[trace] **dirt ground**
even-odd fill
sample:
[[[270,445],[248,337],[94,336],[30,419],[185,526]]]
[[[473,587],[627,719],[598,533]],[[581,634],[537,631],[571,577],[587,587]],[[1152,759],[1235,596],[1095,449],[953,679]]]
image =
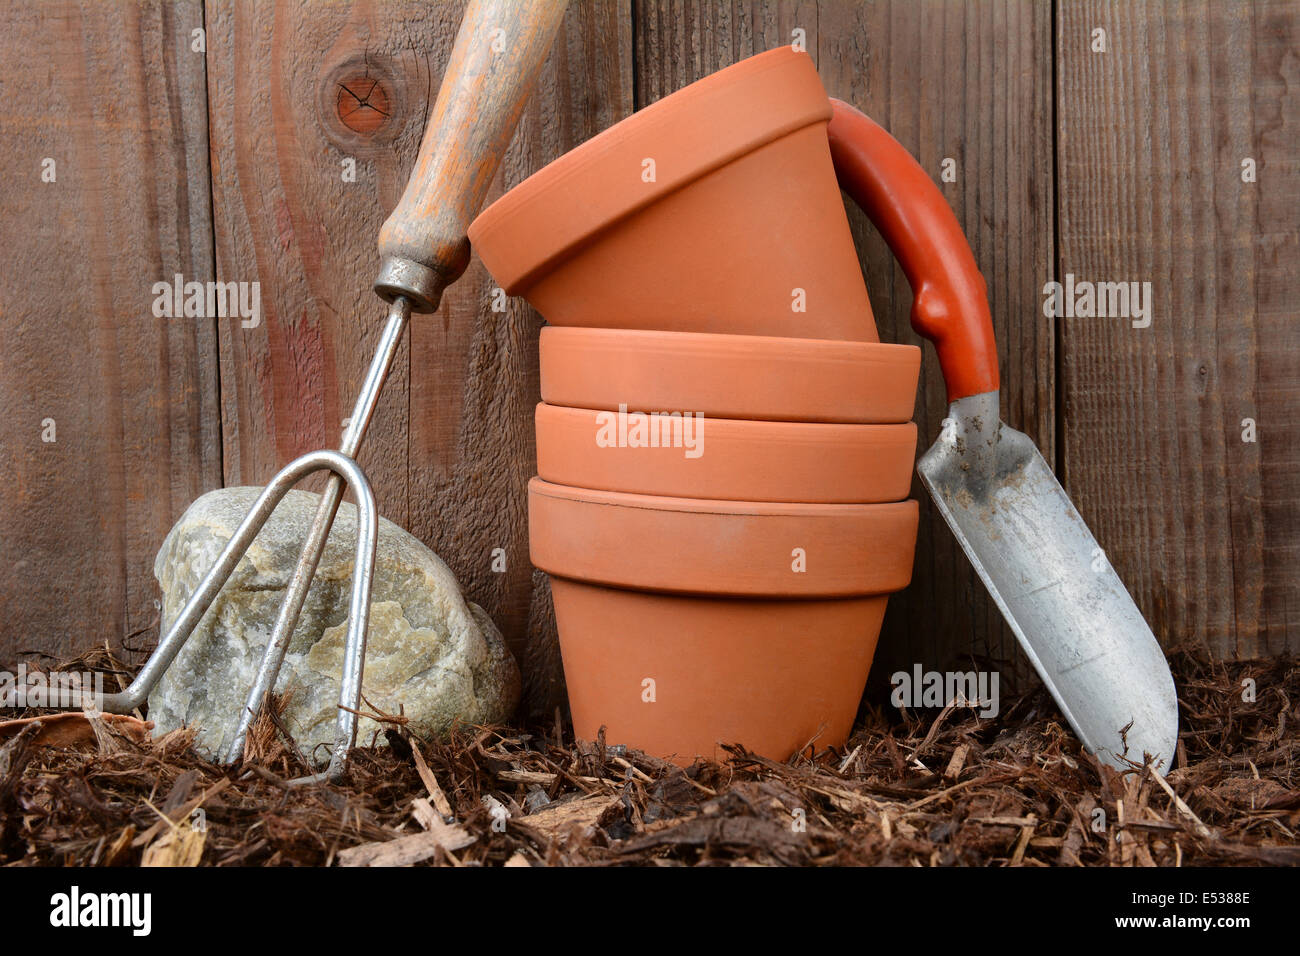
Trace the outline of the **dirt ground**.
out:
[[[259,724],[244,764],[226,769],[197,757],[184,730],[150,742],[96,720],[84,743],[61,747],[41,746],[31,728],[0,742],[0,864],[7,865],[593,865],[788,865],[1049,866],[1300,865],[1300,662],[1281,661],[1217,664],[1189,652],[1171,659],[1181,700],[1181,739],[1174,768],[1163,775],[1141,766],[1119,775],[1084,754],[1043,690],[1015,699],[990,721],[966,707],[919,713],[865,710],[845,751],[775,763],[734,746],[729,760],[682,769],[633,751],[574,741],[566,724],[521,729],[464,727],[446,741],[416,743],[395,720],[386,747],[357,749],[341,786],[288,787],[285,780],[305,771],[269,718]],[[104,652],[59,666],[125,672]],[[1254,680],[1254,700],[1244,700],[1246,679]]]

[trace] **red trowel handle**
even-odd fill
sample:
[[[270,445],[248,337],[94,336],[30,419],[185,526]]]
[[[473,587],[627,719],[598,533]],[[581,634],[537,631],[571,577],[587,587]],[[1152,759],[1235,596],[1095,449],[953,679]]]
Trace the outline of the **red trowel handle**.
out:
[[[945,199],[915,159],[886,131],[861,112],[838,100],[831,99],[833,113],[828,132],[832,157],[840,185],[868,215],[904,269],[915,296],[910,316],[913,329],[935,343],[950,401],[999,389],[997,354],[985,284],[963,232]]]

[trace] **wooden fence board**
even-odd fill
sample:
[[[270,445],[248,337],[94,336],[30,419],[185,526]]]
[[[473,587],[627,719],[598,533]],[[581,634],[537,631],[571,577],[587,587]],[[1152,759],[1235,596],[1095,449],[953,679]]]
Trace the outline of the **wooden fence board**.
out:
[[[155,619],[153,557],[169,526],[194,497],[221,482],[215,332],[208,319],[155,317],[153,285],[181,273],[188,280],[207,281],[213,276],[203,56],[191,50],[192,30],[204,24],[199,2],[138,4],[20,2],[7,6],[0,38],[0,164],[6,183],[0,226],[6,264],[0,271],[0,480],[6,498],[0,521],[0,662],[11,662],[21,649],[66,656],[147,628]],[[42,182],[43,159],[54,160],[54,182]],[[45,419],[53,419],[55,442],[42,441]]]
[[[1148,328],[1121,318],[1064,318],[1062,340],[1062,388],[1065,414],[1064,469],[1067,487],[1163,642],[1201,644],[1219,656],[1246,658],[1300,650],[1300,574],[1300,456],[1289,433],[1300,411],[1300,328],[1295,319],[1300,292],[1297,231],[1300,226],[1300,84],[1295,6],[1282,3],[1062,3],[1058,10],[1060,271],[1091,282],[1150,281],[1153,305]],[[1247,418],[1256,422],[1258,441],[1242,441]],[[1242,181],[1245,159],[1255,162],[1257,182]],[[1105,31],[1106,52],[1095,51],[1096,29]]]

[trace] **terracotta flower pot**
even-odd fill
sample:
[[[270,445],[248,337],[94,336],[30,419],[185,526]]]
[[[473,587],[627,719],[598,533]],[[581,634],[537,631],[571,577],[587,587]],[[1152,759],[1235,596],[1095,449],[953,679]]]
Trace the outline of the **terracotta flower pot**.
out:
[[[888,596],[812,601],[771,601],[681,597],[608,588],[552,576],[552,589],[570,705],[577,737],[592,741],[604,725],[608,743],[622,743],[686,765],[697,757],[725,758],[718,743],[738,743],[772,759],[783,760],[808,743],[818,750],[844,746],[867,680]]]
[[[490,206],[468,227],[471,243],[507,294],[524,296],[554,325],[730,333],[876,342],[877,334],[830,155],[826,129],[832,109],[810,57],[784,46],[733,65],[652,104],[549,164]]]
[[[692,410],[711,418],[790,422],[864,423],[904,423],[912,418],[921,358],[920,348],[908,345],[772,337],[549,326],[542,329],[540,340],[541,395],[547,404],[615,411],[622,405],[633,411]]]
[[[908,584],[918,523],[916,501],[876,505],[827,505],[705,501],[586,491],[533,480],[529,487],[531,553],[534,564],[550,574],[571,707],[578,737],[592,740],[604,725],[608,742],[628,744],[688,764],[696,755],[717,756],[717,742],[736,742],[780,760],[801,746],[838,747],[845,741],[866,681],[888,594]]]
[[[910,491],[917,432],[914,424],[837,424],[753,421],[702,417],[687,413],[646,413],[568,408],[541,403],[535,411],[538,474],[544,481],[589,489],[675,497],[767,502],[866,503],[901,501]]]

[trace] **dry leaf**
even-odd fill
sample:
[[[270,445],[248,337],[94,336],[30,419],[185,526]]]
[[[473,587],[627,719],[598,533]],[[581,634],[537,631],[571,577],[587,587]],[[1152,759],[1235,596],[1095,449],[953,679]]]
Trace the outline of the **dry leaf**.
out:
[[[68,747],[99,742],[90,715],[82,712],[68,712],[0,722],[0,739],[7,739],[22,731],[26,726],[40,722],[41,728],[34,742],[38,745],[52,747]],[[122,734],[141,744],[148,742],[154,722],[140,720],[134,716],[103,713],[92,716],[114,732]]]

